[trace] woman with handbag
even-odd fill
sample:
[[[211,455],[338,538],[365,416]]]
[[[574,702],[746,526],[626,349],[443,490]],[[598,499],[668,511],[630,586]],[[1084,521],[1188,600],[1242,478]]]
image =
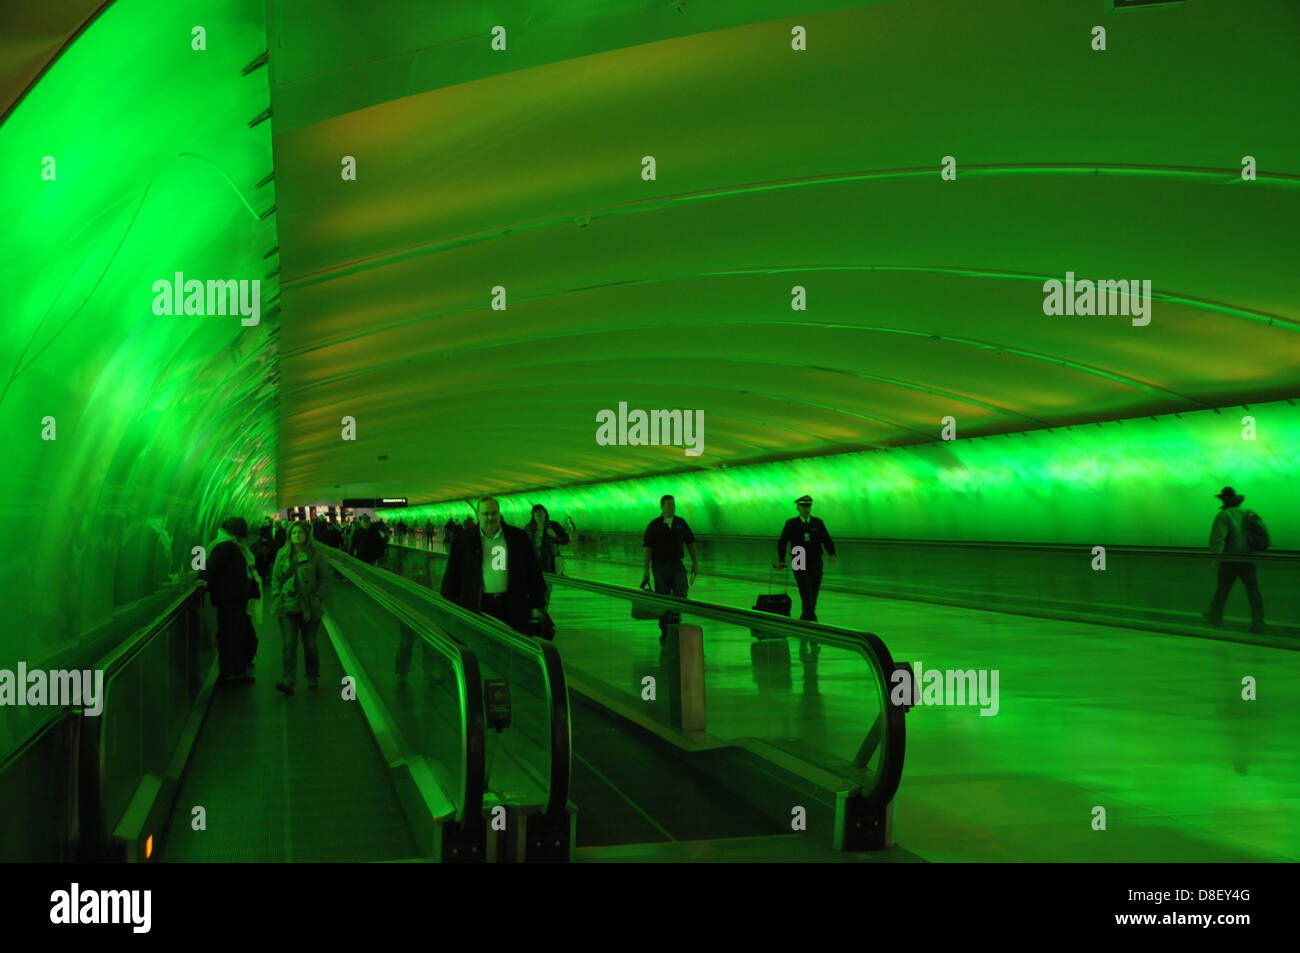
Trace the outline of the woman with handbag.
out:
[[[328,563],[314,545],[310,533],[302,523],[296,523],[290,528],[287,545],[278,553],[272,572],[272,612],[278,618],[283,640],[283,675],[275,688],[288,696],[295,693],[298,641],[302,642],[308,686],[313,690],[319,687],[319,655],[317,642],[329,577]]]
[[[547,508],[539,503],[532,508],[531,519],[526,531],[533,545],[542,573],[557,573],[557,560],[562,560],[562,556],[558,551],[559,546],[570,542],[570,536],[559,523],[550,520]]]

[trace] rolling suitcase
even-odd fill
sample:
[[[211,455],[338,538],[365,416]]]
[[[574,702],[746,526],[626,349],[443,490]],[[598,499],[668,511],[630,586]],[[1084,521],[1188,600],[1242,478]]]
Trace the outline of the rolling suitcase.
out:
[[[779,594],[771,593],[771,575],[769,575],[769,592],[758,596],[753,609],[757,611],[761,611],[789,617],[792,609],[792,598],[784,591],[786,584],[783,576],[783,592]],[[756,629],[750,629],[753,637],[760,640],[771,639],[781,639],[785,637]]]
[[[779,594],[765,594],[759,595],[753,609],[757,611],[762,611],[789,617],[792,610],[792,599],[787,593]]]

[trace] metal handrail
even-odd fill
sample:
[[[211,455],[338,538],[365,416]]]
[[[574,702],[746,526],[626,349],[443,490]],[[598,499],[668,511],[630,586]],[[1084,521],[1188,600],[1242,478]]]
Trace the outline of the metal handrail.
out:
[[[90,669],[104,671],[105,697],[111,682],[132,659],[147,647],[150,642],[169,626],[191,598],[201,597],[203,586],[196,582],[182,592],[157,616],[148,624],[126,638],[97,661]],[[0,761],[0,773],[6,770],[47,733],[69,714],[70,708],[58,709],[51,707],[49,716],[34,728],[25,739],[14,746]]]
[[[398,619],[412,632],[447,659],[460,680],[465,700],[465,719],[461,738],[464,785],[462,790],[461,813],[455,820],[463,825],[476,824],[481,818],[485,784],[485,758],[486,754],[484,705],[480,670],[476,656],[471,650],[446,633],[441,631],[427,619],[416,615],[365,579],[359,570],[364,566],[364,572],[378,573],[387,571],[366,564],[346,554],[321,547],[327,561],[384,610]]]
[[[1213,553],[1205,549],[1186,547],[1167,547],[1135,546],[1127,544],[1108,544],[1100,541],[1087,543],[1044,543],[1001,541],[942,540],[899,538],[836,537],[836,544],[930,547],[934,548],[1023,550],[1041,552],[1089,553],[1094,545],[1102,545],[1108,553],[1117,552],[1139,555],[1193,557],[1216,560],[1241,561],[1289,561],[1300,560],[1300,550],[1271,549],[1246,554],[1226,553]],[[779,534],[767,535],[735,534],[696,534],[696,542],[760,542],[775,545]],[[589,532],[588,536],[624,539],[643,539],[641,532],[607,531],[602,530]]]
[[[0,775],[9,770],[15,764],[49,732],[58,726],[68,715],[69,709],[53,709],[51,715],[39,724],[25,739],[14,746],[0,761]]]
[[[179,595],[174,601],[149,624],[140,629],[102,657],[94,668],[104,670],[104,679],[106,684],[168,626],[190,599],[201,598],[206,586],[196,582]]]
[[[412,595],[437,607],[438,611],[446,613],[496,641],[504,644],[534,660],[542,670],[551,725],[550,752],[551,775],[548,786],[547,816],[557,816],[567,808],[571,769],[571,730],[567,686],[559,653],[553,644],[524,636],[492,617],[467,610],[441,596],[439,592],[378,566],[367,566],[368,571],[385,573],[386,579]],[[408,549],[413,552],[448,557],[427,550],[391,543],[390,547]]]
[[[886,754],[875,784],[867,796],[872,803],[886,803],[892,799],[901,779],[905,741],[904,709],[891,703],[890,692],[895,663],[887,647],[877,635],[811,622],[790,620],[768,613],[718,605],[548,573],[543,576],[550,582],[615,598],[657,606],[672,612],[711,619],[744,628],[759,629],[773,634],[809,640],[859,652],[875,670],[881,684],[887,737]],[[395,544],[390,544],[435,558],[448,559],[446,554]]]

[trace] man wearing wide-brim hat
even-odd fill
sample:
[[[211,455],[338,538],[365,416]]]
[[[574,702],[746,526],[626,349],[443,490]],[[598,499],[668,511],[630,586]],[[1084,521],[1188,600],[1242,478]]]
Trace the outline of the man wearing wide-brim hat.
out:
[[[1210,544],[1210,552],[1226,554],[1249,554],[1252,550],[1250,544],[1251,533],[1247,524],[1254,523],[1262,532],[1263,524],[1251,510],[1242,510],[1241,505],[1245,498],[1229,486],[1214,496],[1222,501],[1222,507],[1216,516],[1212,525]],[[1204,617],[1209,624],[1217,628],[1221,626],[1225,603],[1234,582],[1240,577],[1246,590],[1252,617],[1252,632],[1259,634],[1264,630],[1262,599],[1257,583],[1256,566],[1252,561],[1225,561],[1219,563],[1217,588],[1210,608]]]

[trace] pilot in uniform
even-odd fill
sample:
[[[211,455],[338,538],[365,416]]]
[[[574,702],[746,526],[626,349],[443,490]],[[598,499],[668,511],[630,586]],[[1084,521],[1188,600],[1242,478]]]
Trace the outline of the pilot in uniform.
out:
[[[822,520],[811,516],[812,497],[805,495],[796,500],[798,515],[785,523],[778,544],[778,562],[774,568],[784,568],[786,548],[803,547],[803,566],[793,569],[801,598],[801,620],[817,622],[816,603],[823,573],[822,550],[824,546],[833,562],[836,558],[834,545]]]

